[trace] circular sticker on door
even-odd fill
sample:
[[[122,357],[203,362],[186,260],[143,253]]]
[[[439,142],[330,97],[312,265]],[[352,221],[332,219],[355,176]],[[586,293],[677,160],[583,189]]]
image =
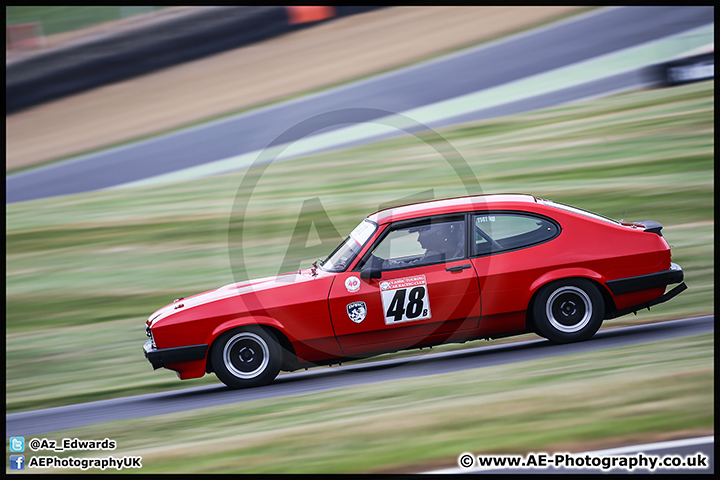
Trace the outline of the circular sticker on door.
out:
[[[349,276],[345,281],[345,286],[348,292],[355,292],[359,290],[360,286],[360,280],[359,278],[354,276]]]

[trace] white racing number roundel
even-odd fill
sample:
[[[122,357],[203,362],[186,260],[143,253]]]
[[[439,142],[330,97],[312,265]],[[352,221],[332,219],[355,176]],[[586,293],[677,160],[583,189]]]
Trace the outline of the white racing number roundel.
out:
[[[426,279],[424,275],[417,275],[415,276],[384,281],[380,283],[380,290],[385,318],[385,322],[387,325],[405,322],[421,320],[431,318],[430,306]]]
[[[345,281],[345,286],[347,290],[347,291],[352,293],[358,291],[360,288],[360,279],[354,276],[349,276]]]

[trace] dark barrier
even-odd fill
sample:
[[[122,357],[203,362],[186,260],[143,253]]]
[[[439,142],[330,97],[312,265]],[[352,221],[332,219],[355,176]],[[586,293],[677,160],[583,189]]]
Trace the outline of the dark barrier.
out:
[[[667,86],[672,86],[699,81],[708,80],[714,78],[714,52],[684,58],[661,64],[658,68],[658,73],[660,77],[661,83]]]
[[[288,10],[284,7],[217,7],[209,9],[200,9],[196,12],[117,34],[39,54],[6,66],[6,114],[96,87],[263,40],[309,26],[325,20],[290,22]],[[365,12],[380,7],[332,7],[333,17],[324,16],[325,19]]]

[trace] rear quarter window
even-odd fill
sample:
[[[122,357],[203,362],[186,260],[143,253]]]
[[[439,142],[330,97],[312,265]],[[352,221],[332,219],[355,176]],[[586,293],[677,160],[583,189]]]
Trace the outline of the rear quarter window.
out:
[[[544,217],[520,213],[483,213],[473,215],[473,232],[474,238],[473,255],[482,255],[528,247],[548,241],[557,236],[560,231],[559,226],[553,221]]]

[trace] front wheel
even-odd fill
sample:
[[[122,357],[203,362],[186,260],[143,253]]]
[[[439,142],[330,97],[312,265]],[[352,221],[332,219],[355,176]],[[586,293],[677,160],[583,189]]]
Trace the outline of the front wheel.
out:
[[[545,286],[540,290],[534,303],[532,312],[537,333],[555,343],[567,343],[585,340],[590,338],[597,332],[601,325],[604,317],[605,307],[602,296],[595,285],[587,279],[568,279],[554,282]]]
[[[218,378],[230,388],[244,388],[264,385],[273,381],[279,372],[282,356],[282,349],[273,334],[258,326],[248,326],[223,333],[213,344],[211,355],[213,367]]]

